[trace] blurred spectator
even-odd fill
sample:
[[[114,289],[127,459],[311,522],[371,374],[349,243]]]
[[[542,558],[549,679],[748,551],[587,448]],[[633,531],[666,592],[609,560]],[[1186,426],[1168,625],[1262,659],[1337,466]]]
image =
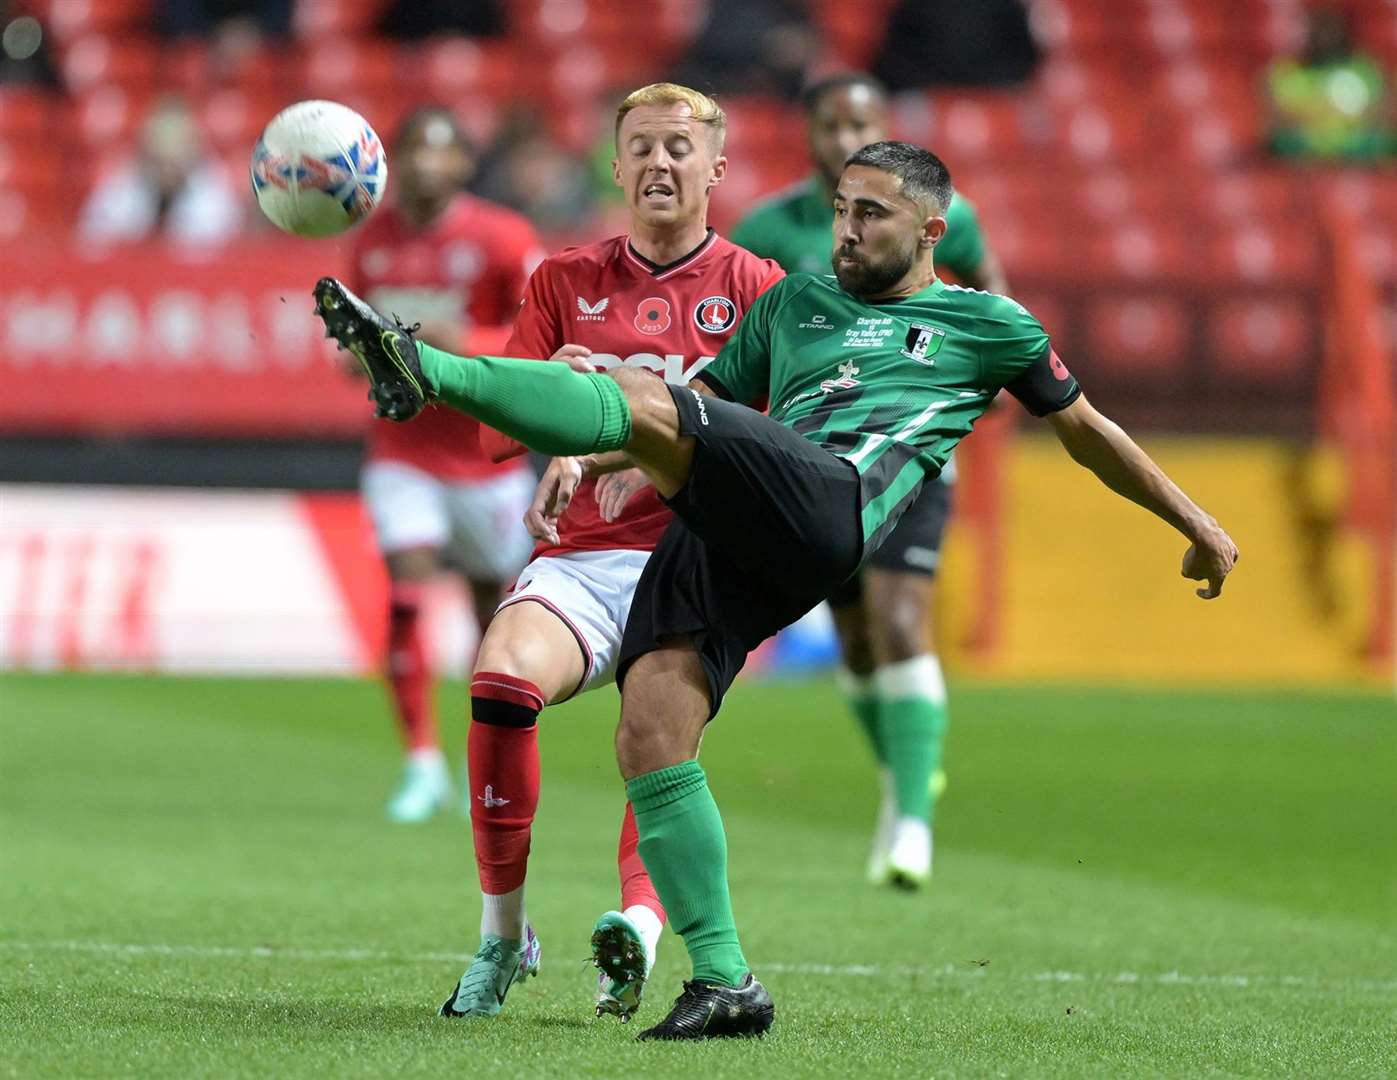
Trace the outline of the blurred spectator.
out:
[[[131,156],[100,176],[82,208],[78,231],[83,240],[96,243],[131,242],[159,236],[184,244],[215,244],[228,240],[241,228],[244,205],[219,161],[205,151],[192,113],[181,99],[169,98],[156,104],[144,122],[138,147]]]
[[[873,71],[893,92],[939,85],[1006,86],[1022,83],[1030,76],[1038,58],[1038,49],[1030,31],[1027,12],[1022,0],[900,0],[891,14]]]
[[[289,38],[292,0],[158,0],[156,24],[161,33],[170,38],[197,37],[207,42],[211,73],[215,79],[229,78],[257,63],[267,44],[280,44]]]
[[[529,118],[521,116],[511,121],[482,168],[474,188],[478,194],[523,213],[543,232],[555,232],[574,229],[593,207],[586,163],[566,154]]]
[[[23,13],[15,3],[0,1],[0,58],[0,84],[19,84],[57,90],[62,86],[50,57],[43,25],[32,15]]]
[[[819,56],[820,42],[805,5],[797,0],[711,0],[705,21],[681,63],[675,81],[711,92],[769,94],[793,101],[798,99],[808,69]]]
[[[415,40],[435,34],[457,34],[473,36],[499,36],[505,32],[506,25],[498,0],[393,0],[379,21],[379,31],[389,37],[401,40]]]
[[[157,0],[155,11],[156,26],[160,33],[171,38],[188,36],[211,37],[232,29],[242,32],[258,34],[277,39],[284,39],[290,34],[292,0]]]
[[[1293,158],[1373,159],[1393,151],[1388,90],[1378,62],[1356,50],[1347,19],[1339,9],[1326,6],[1311,13],[1304,54],[1280,59],[1272,63],[1266,72],[1266,91],[1271,115],[1269,142],[1274,153]]]

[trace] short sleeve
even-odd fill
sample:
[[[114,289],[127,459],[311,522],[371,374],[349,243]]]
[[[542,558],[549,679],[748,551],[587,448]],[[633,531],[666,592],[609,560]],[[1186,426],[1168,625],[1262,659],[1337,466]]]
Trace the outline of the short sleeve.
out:
[[[758,296],[739,323],[737,329],[713,361],[698,377],[722,396],[747,405],[762,398],[769,392],[771,363],[770,348],[770,327],[772,315],[781,302],[784,282],[790,280],[783,278]]]
[[[1053,350],[1049,336],[1036,318],[1015,302],[1006,298],[997,298],[1005,307],[1008,317],[994,322],[996,333],[983,343],[982,368],[987,390],[1007,389],[1031,414],[1042,417],[1065,408],[1080,396],[1081,390],[1075,379]]]

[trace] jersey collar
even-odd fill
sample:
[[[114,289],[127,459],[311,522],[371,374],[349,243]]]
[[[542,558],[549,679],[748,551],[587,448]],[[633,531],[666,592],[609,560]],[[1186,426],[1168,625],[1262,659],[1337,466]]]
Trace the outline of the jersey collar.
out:
[[[921,290],[909,296],[872,302],[872,306],[878,307],[889,306],[895,306],[914,301],[920,298],[935,296],[944,290],[946,286],[944,281],[938,277],[934,277],[932,281]]]
[[[716,230],[709,226],[704,240],[693,250],[673,262],[663,265],[656,264],[635,250],[628,236],[624,246],[624,251],[629,260],[643,271],[657,280],[665,279],[692,265],[711,249],[717,238]]]

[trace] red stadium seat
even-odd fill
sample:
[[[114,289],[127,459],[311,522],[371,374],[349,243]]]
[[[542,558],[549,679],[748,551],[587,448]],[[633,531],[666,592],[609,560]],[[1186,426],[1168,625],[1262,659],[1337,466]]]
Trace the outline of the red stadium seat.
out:
[[[1085,164],[1094,164],[1115,160],[1136,160],[1161,149],[1158,128],[1150,126],[1150,120],[1134,101],[1105,108],[1090,104],[1066,110],[1058,118],[1058,142],[1070,156]]]
[[[1198,262],[1192,239],[1157,222],[1142,219],[1125,221],[1109,228],[1092,230],[1086,246],[1091,269],[1112,278],[1125,277],[1135,279],[1165,278],[1184,279],[1196,271]]]
[[[1274,168],[1238,172],[1232,171],[1210,178],[1198,202],[1200,208],[1224,221],[1242,222],[1260,219],[1272,220],[1297,213],[1302,209],[1296,176],[1287,168]]]
[[[959,94],[934,96],[934,122],[928,142],[948,162],[1021,158],[1045,147],[1050,139],[1052,128],[1049,118],[1018,95],[1001,93]]]
[[[398,86],[403,73],[400,67],[398,48],[390,43],[339,38],[309,44],[305,56],[305,90],[308,94],[339,99],[348,94],[375,94]]]
[[[1087,335],[1091,349],[1102,366],[1137,371],[1143,374],[1174,374],[1185,365],[1192,313],[1180,299],[1145,294],[1134,297],[1109,297],[1094,301],[1087,308]]]
[[[46,92],[20,87],[0,87],[0,139],[22,141],[35,138],[44,133],[54,131],[54,117],[57,110],[53,99]]]
[[[1209,323],[1208,341],[1221,371],[1257,378],[1288,379],[1303,375],[1308,369],[1314,350],[1313,329],[1310,314],[1287,297],[1276,299],[1248,299],[1224,301],[1214,308]]]
[[[1287,218],[1272,222],[1258,220],[1234,229],[1221,231],[1213,242],[1215,264],[1220,274],[1231,279],[1258,285],[1282,282],[1302,284],[1314,281],[1319,273],[1320,257],[1318,232],[1312,225]]]
[[[145,114],[149,95],[131,93],[116,86],[108,85],[99,88],[75,101],[77,135],[90,147],[108,147],[115,143],[124,143],[133,136]]]
[[[298,0],[294,8],[292,30],[297,37],[308,42],[327,37],[356,36],[366,33],[379,18],[385,5],[385,0]]]
[[[198,109],[200,127],[216,151],[249,154],[265,126],[279,110],[289,104],[284,95],[251,94],[238,88],[229,87],[215,91],[201,102]]]
[[[57,146],[29,143],[19,145],[7,144],[0,145],[0,188],[12,188],[25,191],[52,190],[62,187],[67,180],[64,157]]]
[[[425,43],[408,62],[407,69],[425,97],[447,99],[467,94],[494,99],[507,99],[518,80],[519,54],[511,45],[481,42],[465,37],[448,37]]]
[[[137,38],[114,38],[91,34],[74,41],[65,52],[62,64],[65,82],[73,93],[82,93],[101,85],[114,83],[138,92],[153,85],[159,69],[158,49],[148,40]]]
[[[88,34],[133,31],[138,31],[150,25],[151,7],[149,0],[49,0],[38,7],[54,37],[61,41],[70,41]]]

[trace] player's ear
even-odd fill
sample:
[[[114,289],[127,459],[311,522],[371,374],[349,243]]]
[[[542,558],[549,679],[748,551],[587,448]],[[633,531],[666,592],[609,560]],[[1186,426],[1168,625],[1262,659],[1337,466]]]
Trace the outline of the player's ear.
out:
[[[924,220],[919,246],[926,248],[933,248],[945,236],[947,225],[945,217],[934,214]]]
[[[714,159],[709,181],[707,187],[710,191],[725,178],[728,161],[726,157],[721,154]]]
[[[620,166],[619,157],[612,159],[613,181],[617,187],[624,187]]]

